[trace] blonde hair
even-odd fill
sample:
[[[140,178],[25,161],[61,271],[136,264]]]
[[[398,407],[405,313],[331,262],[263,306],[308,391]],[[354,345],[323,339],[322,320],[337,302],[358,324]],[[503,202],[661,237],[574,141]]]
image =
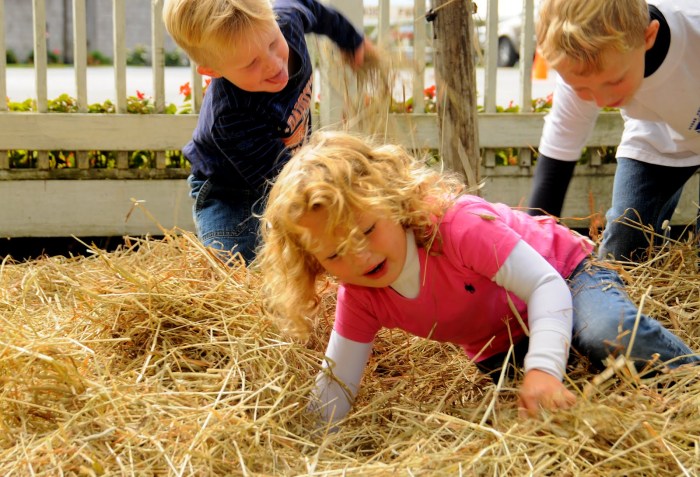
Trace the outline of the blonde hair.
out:
[[[310,328],[310,318],[317,310],[320,300],[317,283],[325,271],[312,253],[313,245],[308,229],[299,225],[300,218],[306,213],[323,208],[328,214],[328,231],[342,230],[348,237],[338,246],[341,253],[366,247],[366,238],[355,222],[355,212],[371,211],[378,216],[391,219],[405,228],[413,228],[418,246],[429,246],[435,235],[435,222],[464,190],[463,182],[459,176],[436,171],[412,156],[402,147],[395,145],[382,145],[344,132],[315,132],[308,144],[298,151],[284,167],[271,188],[261,223],[262,243],[254,265],[261,271],[266,312],[280,321],[282,330],[301,337],[307,336]]]
[[[650,21],[647,3],[643,0],[543,0],[539,7],[539,16],[536,27],[536,34],[539,51],[552,68],[556,68],[562,61],[572,62],[580,69],[579,74],[588,74],[600,72],[605,67],[603,63],[603,53],[613,50],[623,53],[643,45],[645,40],[645,33]]]
[[[276,19],[270,0],[166,0],[163,11],[163,18],[166,28],[173,39],[187,54],[198,66],[217,67],[224,54],[229,51],[233,44],[257,29],[267,29]]]

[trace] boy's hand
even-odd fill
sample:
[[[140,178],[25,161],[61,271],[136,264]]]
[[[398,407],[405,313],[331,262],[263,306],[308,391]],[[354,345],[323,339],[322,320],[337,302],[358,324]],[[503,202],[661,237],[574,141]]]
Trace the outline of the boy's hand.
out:
[[[377,55],[376,50],[372,42],[365,38],[363,42],[356,49],[353,53],[347,54],[346,59],[349,65],[353,70],[357,70],[363,66],[367,62],[375,62]]]
[[[529,416],[534,417],[538,415],[540,408],[552,410],[561,409],[566,409],[574,405],[576,401],[575,395],[568,390],[559,379],[541,370],[534,369],[527,372],[524,378],[523,383],[519,391],[518,405],[521,416]]]

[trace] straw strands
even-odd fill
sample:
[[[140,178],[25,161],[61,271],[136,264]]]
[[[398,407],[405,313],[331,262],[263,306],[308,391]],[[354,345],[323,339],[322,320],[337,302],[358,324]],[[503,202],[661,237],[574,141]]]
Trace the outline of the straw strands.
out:
[[[519,419],[515,403],[516,382],[493,383],[483,378],[456,347],[414,338],[398,331],[383,331],[378,340],[351,416],[333,431],[319,425],[306,411],[309,393],[320,364],[333,317],[334,286],[326,287],[323,313],[310,343],[288,342],[262,314],[257,274],[238,263],[227,264],[188,233],[170,234],[161,240],[128,238],[125,246],[112,253],[89,247],[86,257],[47,257],[18,264],[7,258],[0,267],[0,475],[484,475],[697,475],[700,471],[700,370],[688,368],[646,379],[631,371],[623,358],[612,362],[608,372],[594,376],[583,363],[569,373],[569,387],[578,394],[578,403],[572,410],[543,414],[541,419]],[[677,243],[646,264],[623,267],[634,299],[700,350],[700,306],[696,248]]]
[[[363,65],[355,71],[348,66],[322,69],[323,88],[327,87],[342,98],[342,115],[336,123],[325,124],[325,128],[348,131],[376,137],[386,141],[399,143],[403,140],[408,140],[412,150],[426,149],[417,139],[416,125],[412,124],[410,115],[403,117],[404,122],[400,123],[391,112],[404,107],[411,94],[399,79],[411,70],[413,75],[423,74],[424,68],[418,68],[400,54],[375,45],[371,50],[366,51]],[[312,48],[319,63],[341,65],[349,60],[340,61],[339,58],[348,58],[328,38],[315,37],[311,43]],[[397,102],[393,97],[398,87],[404,95],[403,100]],[[321,96],[326,97],[322,89]],[[332,117],[325,120],[332,121]],[[407,124],[410,130],[406,130]]]

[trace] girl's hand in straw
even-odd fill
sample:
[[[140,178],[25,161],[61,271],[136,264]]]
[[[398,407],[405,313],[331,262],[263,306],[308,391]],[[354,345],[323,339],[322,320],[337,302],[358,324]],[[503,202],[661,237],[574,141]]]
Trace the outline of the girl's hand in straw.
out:
[[[567,409],[574,405],[576,401],[575,395],[569,391],[559,379],[544,371],[534,369],[527,372],[524,378],[523,383],[519,391],[518,407],[521,417],[529,416],[534,417],[538,415],[540,409],[556,410],[557,409]]]

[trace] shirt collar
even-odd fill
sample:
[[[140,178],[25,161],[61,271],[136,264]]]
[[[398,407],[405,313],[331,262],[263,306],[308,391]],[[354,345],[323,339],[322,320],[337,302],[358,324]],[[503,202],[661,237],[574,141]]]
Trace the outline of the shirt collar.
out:
[[[420,289],[420,269],[419,258],[413,230],[410,228],[406,228],[406,259],[400,275],[390,286],[398,293],[407,298],[412,299],[418,296]]]

